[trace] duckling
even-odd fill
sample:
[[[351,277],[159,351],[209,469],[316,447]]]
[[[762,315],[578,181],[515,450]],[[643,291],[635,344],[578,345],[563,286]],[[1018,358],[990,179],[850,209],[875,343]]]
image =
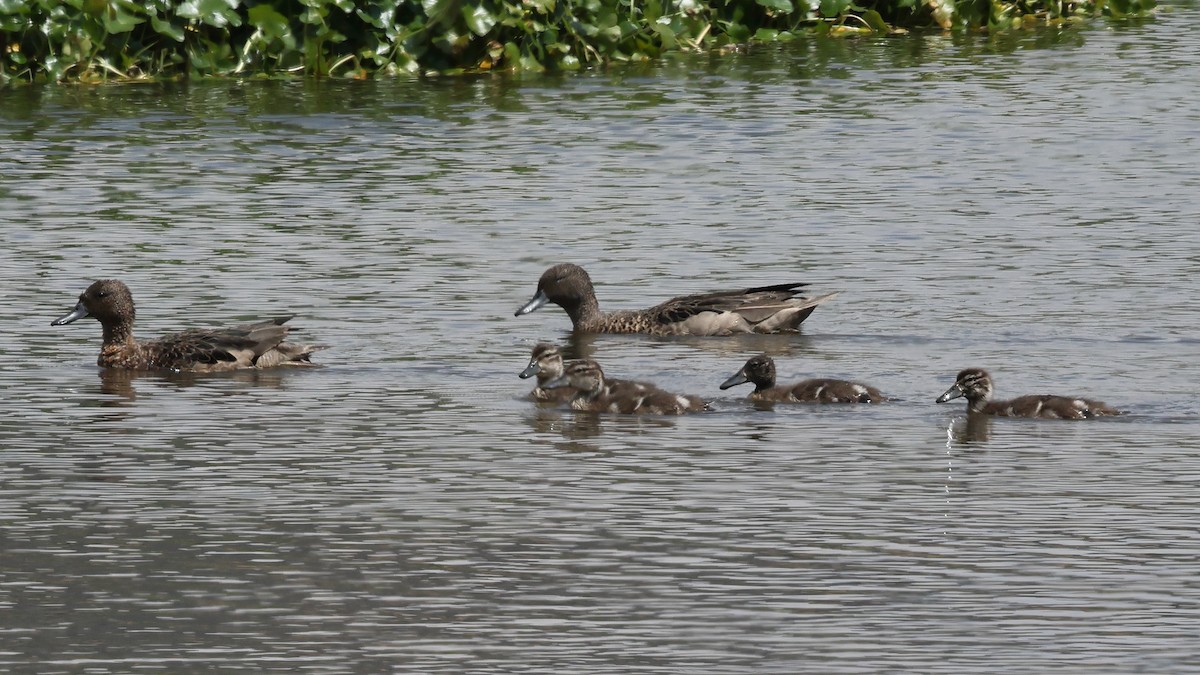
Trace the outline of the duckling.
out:
[[[859,383],[833,379],[811,379],[788,385],[776,385],[776,371],[773,359],[764,354],[750,358],[740,370],[721,384],[719,388],[723,390],[748,382],[753,383],[756,388],[748,397],[759,401],[782,402],[855,403],[876,403],[888,400],[878,389]]]
[[[589,275],[578,265],[564,263],[550,267],[540,277],[536,294],[514,314],[520,316],[532,312],[548,303],[557,304],[567,312],[572,321],[574,331],[584,333],[643,333],[657,335],[727,335],[739,333],[773,333],[798,331],[800,325],[818,305],[834,297],[836,293],[813,297],[797,296],[803,283],[792,283],[677,297],[649,309],[608,313],[601,313]]]
[[[569,401],[577,393],[575,389],[569,386],[551,389],[546,388],[546,383],[562,376],[564,371],[564,363],[559,346],[547,343],[539,343],[534,346],[528,366],[519,374],[519,378],[526,379],[536,375],[537,384],[530,394],[530,398],[536,401],[544,401],[562,403]]]
[[[954,385],[936,399],[936,403],[942,403],[961,397],[967,398],[968,412],[988,415],[1014,417],[1068,419],[1083,419],[1121,414],[1118,410],[1096,400],[1053,395],[1025,395],[1006,401],[991,401],[993,386],[991,377],[984,369],[968,368],[959,372]]]
[[[569,404],[573,409],[583,411],[634,414],[641,413],[667,415],[676,415],[705,409],[705,402],[696,396],[672,394],[649,384],[627,381],[607,380],[599,364],[592,359],[566,362],[563,375],[547,383],[545,387],[551,389],[568,386],[573,387],[577,392]]]
[[[263,368],[285,365],[312,365],[310,359],[312,353],[325,347],[284,342],[291,328],[282,325],[292,317],[284,317],[222,329],[195,329],[164,336],[152,341],[140,342],[134,339],[132,330],[135,317],[135,308],[130,290],[122,281],[112,279],[94,281],[79,297],[79,301],[71,312],[51,322],[52,326],[65,325],[90,315],[101,323],[103,331],[103,345],[96,364],[100,367],[133,370],[172,370],[198,372],[222,371],[249,368]]]

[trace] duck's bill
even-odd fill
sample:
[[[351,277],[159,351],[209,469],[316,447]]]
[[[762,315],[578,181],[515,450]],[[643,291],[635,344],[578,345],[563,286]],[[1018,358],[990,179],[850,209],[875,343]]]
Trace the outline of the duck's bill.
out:
[[[552,389],[568,387],[570,386],[570,380],[568,376],[565,375],[558,377],[551,380],[542,385],[542,389]]]
[[[528,366],[518,375],[522,379],[527,379],[537,374],[539,370],[538,362],[536,360],[529,362]]]
[[[744,371],[740,371],[729,378],[720,385],[719,389],[724,390],[744,383],[748,381]]]
[[[533,298],[515,312],[514,316],[521,316],[532,312],[544,306],[549,300],[548,296],[543,291],[539,290]]]
[[[963,396],[964,393],[957,383],[936,399],[936,403],[943,403]]]
[[[51,322],[51,326],[57,326],[69,324],[79,319],[89,316],[89,312],[84,306],[81,300],[71,312]]]

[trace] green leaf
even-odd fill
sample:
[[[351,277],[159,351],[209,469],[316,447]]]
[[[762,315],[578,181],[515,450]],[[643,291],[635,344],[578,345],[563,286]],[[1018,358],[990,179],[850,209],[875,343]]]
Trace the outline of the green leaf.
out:
[[[507,42],[504,46],[504,59],[507,64],[512,67],[518,64],[520,57],[520,50],[517,44],[513,42]]]
[[[746,41],[750,38],[751,34],[747,26],[740,23],[732,22],[725,25],[725,33],[732,41],[740,43]]]
[[[468,28],[475,34],[479,36],[487,35],[495,25],[497,21],[494,15],[481,5],[477,5],[474,7],[464,7],[462,11],[464,19]]]
[[[361,20],[377,29],[385,30],[389,28],[379,16],[372,12],[368,12],[358,8],[355,13]]]
[[[143,19],[117,9],[105,15],[103,22],[106,30],[112,34],[125,33],[130,31],[139,24],[143,23]]]
[[[873,30],[880,33],[886,33],[890,32],[890,28],[878,11],[872,9],[864,13],[862,17]]]
[[[849,8],[850,0],[821,0],[820,5],[820,14],[825,17],[832,18],[840,16]]]
[[[200,11],[197,0],[186,0],[175,6],[175,14],[179,17],[192,20],[196,20],[200,18]]]
[[[655,32],[659,37],[662,47],[668,49],[674,49],[677,44],[675,33],[671,29],[669,23],[663,23],[655,23],[653,27]]]
[[[184,31],[180,28],[172,24],[168,21],[162,20],[157,17],[153,16],[150,19],[151,25],[158,34],[165,36],[177,42],[183,42],[185,39]]]
[[[280,39],[290,34],[290,30],[287,18],[270,6],[264,4],[250,7],[247,13],[250,24],[259,30],[269,39]]]
[[[759,28],[754,35],[754,40],[760,42],[774,42],[778,37],[779,31],[777,30],[765,28]]]
[[[454,4],[454,0],[421,0],[421,4],[427,17],[433,18],[437,17],[449,10]]]
[[[233,14],[234,18],[239,14],[231,10],[238,5],[238,0],[186,0],[175,6],[175,16],[199,21],[218,28],[229,23],[236,25],[241,25],[241,17],[230,21],[228,14]]]
[[[176,6],[176,15],[215,27],[220,28],[230,25],[237,26],[241,25],[241,17],[234,9],[238,4],[239,0],[186,0]]]
[[[325,18],[328,14],[326,7],[322,5],[317,7],[311,7],[300,13],[300,19],[302,23],[313,25],[321,25],[325,23]]]
[[[527,70],[533,72],[541,72],[545,70],[544,66],[534,57],[531,55],[524,55],[519,59],[519,63],[522,70]]]
[[[756,0],[757,4],[763,7],[780,12],[789,14],[794,11],[793,3],[789,0]]]

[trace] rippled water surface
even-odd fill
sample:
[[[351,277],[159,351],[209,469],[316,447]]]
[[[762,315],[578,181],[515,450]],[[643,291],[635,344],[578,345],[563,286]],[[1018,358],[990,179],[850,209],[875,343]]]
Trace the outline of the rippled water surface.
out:
[[[1148,22],[1002,37],[808,41],[740,54],[686,56],[649,68],[568,76],[327,83],[242,82],[8,89],[0,100],[0,272],[5,296],[0,341],[0,670],[40,672],[198,671],[660,673],[776,672],[1181,672],[1198,670],[1200,413],[1196,376],[1200,255],[1200,19],[1187,8]],[[698,339],[568,335],[569,320],[555,306],[514,319],[547,265],[573,260],[592,272],[604,308],[635,308],[688,292],[798,280],[841,295],[812,314],[801,335]],[[101,332],[92,320],[50,328],[93,278],[122,277],[137,297],[139,336],[295,312],[301,339],[327,344],[318,368],[202,376],[110,374],[94,367]],[[677,419],[598,417],[533,406],[517,373],[543,339],[600,360],[608,372],[711,398],[716,411]],[[1001,396],[1043,392],[1097,396],[1130,414],[1082,423],[1001,419],[968,426],[961,403],[932,403],[966,365],[991,369]],[[899,399],[883,406],[757,408],[717,386],[754,353],[773,353],[783,378],[855,377]]]

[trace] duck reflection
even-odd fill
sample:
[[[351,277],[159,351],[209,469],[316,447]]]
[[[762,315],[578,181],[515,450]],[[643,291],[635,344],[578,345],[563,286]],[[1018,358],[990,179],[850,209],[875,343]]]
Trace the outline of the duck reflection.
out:
[[[737,334],[716,339],[700,336],[667,336],[621,335],[572,332],[565,337],[563,357],[567,359],[587,359],[596,357],[596,344],[598,339],[614,340],[643,340],[662,343],[683,344],[717,355],[743,359],[747,353],[762,353],[777,357],[793,355],[811,352],[813,343],[811,339],[802,334]]]
[[[547,408],[541,407],[533,409],[532,414],[524,417],[535,432],[562,436],[567,442],[556,446],[569,451],[601,452],[600,445],[591,441],[599,438],[607,431],[615,431],[618,435],[637,434],[675,427],[678,418],[670,416],[624,415],[573,411],[561,408]]]
[[[994,417],[984,414],[969,413],[965,418],[955,418],[948,429],[948,435],[953,442],[960,444],[985,443],[990,440],[992,425],[994,421]]]
[[[567,336],[563,350],[563,356],[567,359],[581,359],[594,358],[596,351],[596,343],[597,337],[601,334],[591,333],[579,333],[573,332]]]
[[[232,381],[251,386],[279,389],[284,388],[285,378],[282,369],[240,370],[221,373],[204,373],[168,371],[141,371],[104,368],[98,371],[100,393],[114,398],[101,399],[98,404],[106,407],[123,406],[135,401],[138,394],[135,384],[138,380],[149,383],[165,385],[179,389],[186,389],[203,382]]]
[[[576,441],[596,438],[601,435],[601,426],[599,414],[579,414],[560,408],[539,407],[535,410],[533,415],[527,418],[534,431],[551,434],[560,434],[566,439]]]
[[[198,385],[226,381],[231,381],[251,387],[281,389],[285,387],[285,376],[281,369],[268,370],[240,370],[217,373],[204,373],[165,371],[140,371],[117,369],[98,369],[98,396],[87,399],[84,406],[119,409],[128,408],[137,401],[140,389],[152,391],[156,388],[185,390]],[[236,390],[226,390],[227,394],[236,393]],[[125,414],[117,414],[115,418],[122,418]],[[139,382],[145,386],[139,387]]]
[[[133,380],[140,374],[136,371],[101,368],[99,372],[99,387],[100,393],[112,398],[104,398],[98,402],[101,407],[116,407],[128,405],[136,400],[137,396],[136,390],[133,385]]]

